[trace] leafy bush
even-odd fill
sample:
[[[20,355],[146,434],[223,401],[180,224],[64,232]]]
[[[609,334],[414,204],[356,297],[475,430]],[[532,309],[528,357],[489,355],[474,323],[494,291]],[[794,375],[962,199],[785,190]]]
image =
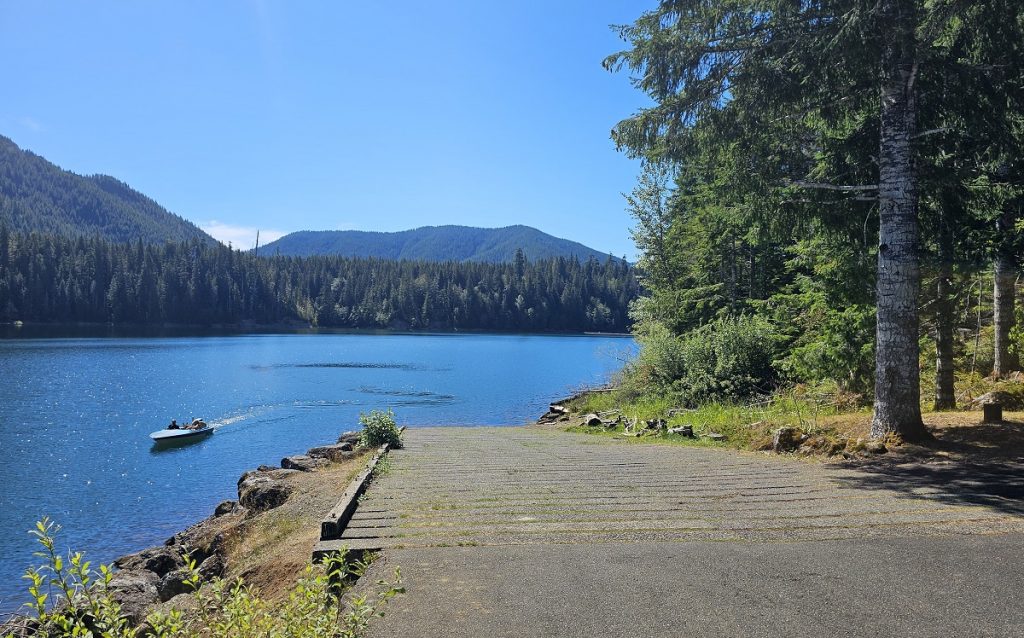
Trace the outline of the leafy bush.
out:
[[[718,319],[681,336],[674,335],[667,327],[653,322],[645,324],[638,330],[637,339],[640,345],[640,353],[624,375],[623,383],[628,395],[637,396],[653,393],[670,393],[687,405],[695,405],[708,401],[735,401],[770,391],[777,382],[777,373],[773,365],[780,338],[772,324],[764,317],[740,315]]]
[[[640,395],[653,388],[669,388],[675,380],[682,378],[686,375],[686,365],[683,340],[662,323],[651,321],[636,326],[636,339],[640,347],[639,355],[624,371],[623,384],[629,386],[634,390],[633,394]]]
[[[349,596],[350,583],[365,572],[366,564],[361,562],[349,563],[342,554],[328,558],[322,565],[308,565],[304,574],[281,603],[272,604],[261,598],[259,592],[239,579],[234,581],[216,580],[203,585],[194,562],[189,562],[190,576],[185,582],[193,588],[194,611],[187,614],[177,609],[166,613],[156,612],[147,617],[148,634],[160,638],[269,638],[273,637],[314,638],[354,638],[362,634],[373,617],[383,615],[381,607],[401,592],[399,569],[395,571],[395,582],[378,581],[376,593]],[[70,554],[67,562],[56,552],[54,538],[60,528],[44,518],[32,533],[45,550],[35,554],[46,561],[41,567],[29,569],[25,576],[30,582],[30,614],[23,626],[34,629],[33,635],[42,638],[73,636],[104,636],[110,638],[134,638],[140,634],[123,617],[121,607],[111,594],[112,569],[102,564],[95,572],[80,553]],[[51,600],[49,592],[56,592],[57,600]]]
[[[30,532],[44,549],[33,554],[45,561],[41,566],[27,570],[24,578],[30,582],[28,590],[31,600],[25,605],[32,617],[25,623],[15,622],[15,626],[36,627],[34,634],[40,638],[95,635],[108,636],[112,638],[128,638],[134,636],[134,631],[123,616],[120,605],[112,596],[109,586],[114,573],[107,565],[100,565],[99,571],[93,570],[81,553],[69,553],[66,559],[55,550],[55,536],[60,528],[45,518],[36,523],[36,528]],[[7,638],[11,638],[14,634],[7,634]]]
[[[789,380],[799,382],[833,381],[844,391],[869,395],[873,392],[875,356],[874,342],[875,334],[875,312],[873,306],[855,305],[844,308],[817,307],[814,313],[814,319],[801,318],[803,332],[792,345],[780,366]]]
[[[389,408],[386,412],[374,410],[367,414],[360,414],[360,421],[363,427],[360,440],[363,445],[375,447],[385,444],[390,444],[392,448],[402,448],[401,433],[396,424],[393,411]]]
[[[682,341],[682,352],[686,370],[685,375],[673,384],[673,389],[686,405],[695,405],[708,401],[736,401],[772,391],[778,378],[773,365],[778,343],[778,336],[772,324],[762,317],[742,315],[716,320],[685,335]]]

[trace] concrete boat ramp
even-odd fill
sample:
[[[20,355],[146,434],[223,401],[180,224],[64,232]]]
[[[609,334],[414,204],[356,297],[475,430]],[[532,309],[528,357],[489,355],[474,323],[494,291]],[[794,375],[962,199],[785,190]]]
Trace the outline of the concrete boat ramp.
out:
[[[534,428],[443,428],[413,428],[404,433],[405,449],[390,451],[387,471],[370,484],[337,544],[383,550],[368,577],[384,577],[400,565],[408,593],[393,600],[370,634],[379,637],[463,636],[477,638],[536,636],[1024,636],[1024,463],[1007,463],[966,477],[907,465],[894,472],[847,468],[724,450],[648,444]]]

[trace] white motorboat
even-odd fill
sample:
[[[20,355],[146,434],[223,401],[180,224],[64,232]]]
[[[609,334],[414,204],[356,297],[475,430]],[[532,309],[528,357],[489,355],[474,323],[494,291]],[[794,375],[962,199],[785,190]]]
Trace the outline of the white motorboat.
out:
[[[157,442],[167,442],[201,438],[209,435],[213,433],[213,428],[206,424],[205,422],[199,421],[197,427],[194,422],[193,426],[185,426],[171,429],[169,428],[150,433],[150,438]]]

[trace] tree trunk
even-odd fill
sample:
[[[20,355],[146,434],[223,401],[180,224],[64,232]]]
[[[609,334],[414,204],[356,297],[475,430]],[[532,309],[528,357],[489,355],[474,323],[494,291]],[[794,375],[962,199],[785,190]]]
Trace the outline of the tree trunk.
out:
[[[1015,296],[1016,266],[1010,239],[1014,228],[1015,216],[1008,208],[1000,217],[997,224],[999,244],[994,262],[994,292],[993,297],[995,342],[993,376],[1004,376],[1020,368],[1018,357],[1010,351],[1010,333],[1015,323]]]
[[[939,249],[939,269],[936,288],[935,333],[936,363],[934,410],[947,410],[956,408],[954,366],[954,305],[952,297],[952,286],[954,251],[953,236],[948,221],[948,212],[943,208],[938,237]]]
[[[920,289],[919,234],[917,214],[917,188],[911,144],[916,124],[915,0],[880,0],[880,25],[884,29],[881,65],[881,115],[879,177],[880,238],[878,260],[875,400],[871,431],[872,437],[881,437],[891,433],[910,440],[928,437],[921,416],[918,330],[919,322],[917,303]]]

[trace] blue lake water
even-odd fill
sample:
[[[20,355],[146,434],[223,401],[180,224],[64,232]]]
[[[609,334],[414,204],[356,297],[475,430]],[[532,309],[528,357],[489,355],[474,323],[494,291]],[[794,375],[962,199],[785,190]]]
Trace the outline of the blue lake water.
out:
[[[33,544],[26,531],[44,514],[62,525],[61,545],[85,551],[92,560],[106,562],[121,554],[157,544],[181,528],[209,514],[219,501],[236,497],[236,479],[245,470],[335,440],[340,432],[357,428],[359,411],[392,407],[400,423],[412,426],[521,424],[541,415],[548,402],[581,387],[606,381],[634,345],[630,339],[589,336],[307,334],[159,338],[0,339],[0,610],[8,611],[25,600],[20,576],[32,560]],[[176,417],[179,421],[201,416],[218,429],[206,440],[184,447],[155,451],[147,435]]]

